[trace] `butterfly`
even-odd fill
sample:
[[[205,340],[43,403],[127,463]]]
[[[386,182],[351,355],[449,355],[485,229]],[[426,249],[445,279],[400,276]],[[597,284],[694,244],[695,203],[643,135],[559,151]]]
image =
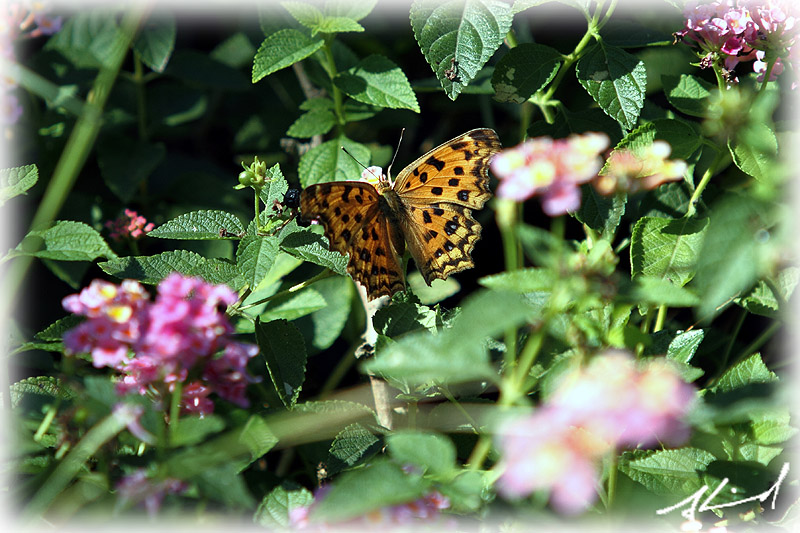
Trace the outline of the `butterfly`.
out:
[[[503,148],[494,130],[482,128],[472,130],[442,144],[420,157],[401,171],[393,183],[390,176],[380,176],[376,187],[364,181],[344,181],[324,183],[308,186],[300,193],[300,213],[303,220],[317,220],[322,224],[331,249],[349,256],[347,270],[351,277],[366,288],[369,300],[404,290],[405,286],[402,258],[406,245],[427,284],[475,266],[470,254],[481,233],[481,226],[472,216],[472,211],[481,208],[490,197],[488,171],[490,158]]]

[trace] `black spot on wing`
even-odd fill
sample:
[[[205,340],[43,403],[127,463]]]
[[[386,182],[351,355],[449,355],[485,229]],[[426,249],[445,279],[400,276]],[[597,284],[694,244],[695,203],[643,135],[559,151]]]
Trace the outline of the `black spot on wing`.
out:
[[[427,210],[423,210],[422,212],[422,216],[425,223],[431,223],[432,221],[432,219],[430,215]]]
[[[425,163],[435,167],[438,171],[442,171],[445,165],[445,162],[440,160],[433,156],[430,156],[425,162]]]
[[[459,185],[460,181],[458,178],[452,178],[448,180],[448,185],[452,187],[456,187]]]
[[[465,202],[468,201],[469,197],[469,191],[467,190],[460,190],[457,194],[458,199]]]
[[[431,189],[431,194],[439,196],[443,194],[443,189],[440,187],[434,187],[432,188]]]

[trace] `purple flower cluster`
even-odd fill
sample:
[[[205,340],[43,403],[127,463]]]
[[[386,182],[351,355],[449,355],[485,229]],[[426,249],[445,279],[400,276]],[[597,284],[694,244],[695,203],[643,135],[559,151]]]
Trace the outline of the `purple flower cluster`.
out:
[[[548,137],[541,137],[530,139],[515,147],[502,151],[493,157],[490,164],[491,170],[500,181],[497,193],[498,197],[516,201],[523,201],[535,195],[541,195],[543,211],[550,216],[558,216],[577,210],[580,205],[581,197],[580,184],[592,180],[603,165],[603,160],[600,155],[609,145],[609,138],[603,133],[586,133],[556,140]]]
[[[625,352],[613,352],[593,358],[585,369],[575,371],[566,375],[551,398],[533,414],[507,421],[499,433],[499,448],[502,454],[502,474],[498,481],[498,491],[507,497],[523,497],[538,489],[550,489],[551,503],[559,512],[570,514],[585,510],[595,500],[599,477],[599,464],[603,456],[613,452],[617,447],[648,446],[661,442],[678,445],[689,437],[688,427],[683,420],[695,396],[694,388],[682,380],[674,369],[663,360],[653,360],[640,366]]]
[[[435,490],[416,500],[407,503],[380,508],[365,515],[342,523],[330,524],[318,524],[310,522],[309,515],[315,504],[322,500],[332,485],[327,485],[317,490],[314,495],[314,501],[308,505],[293,508],[289,510],[289,528],[294,529],[304,529],[325,530],[327,526],[339,528],[352,528],[372,530],[377,527],[388,529],[395,527],[409,526],[419,521],[431,522],[440,518],[440,511],[450,507],[449,499]]]
[[[223,310],[237,300],[236,294],[224,285],[211,285],[200,279],[173,273],[160,282],[155,302],[150,302],[148,294],[138,282],[127,279],[118,286],[102,280],[95,280],[78,294],[67,296],[62,303],[65,309],[89,319],[64,334],[66,353],[91,353],[94,367],[111,367],[123,375],[116,388],[120,394],[136,391],[142,394],[161,383],[172,391],[176,383],[185,383],[182,392],[182,406],[185,411],[203,415],[213,412],[214,404],[208,397],[212,391],[224,399],[244,407],[249,405],[245,392],[247,384],[257,380],[247,373],[247,361],[258,353],[258,346],[232,341],[233,330]],[[201,377],[186,384],[189,375]]]
[[[770,81],[774,81],[784,69],[784,60],[794,60],[798,52],[794,50],[797,16],[792,12],[796,9],[791,2],[782,0],[745,0],[736,2],[718,1],[705,4],[691,4],[686,7],[684,28],[674,34],[685,42],[699,46],[702,55],[701,68],[709,68],[721,61],[732,82],[736,78],[730,73],[738,63],[755,60],[752,68],[759,76],[758,80],[763,81],[767,68],[768,58],[776,58],[775,63],[770,74]]]
[[[58,16],[54,17],[48,16],[43,2],[5,2],[0,9],[2,11],[0,23],[0,59],[11,61],[15,61],[14,42],[23,39],[55,34],[60,30],[62,23],[62,17]],[[12,81],[4,77],[0,77],[0,123],[10,125],[18,121],[23,112],[18,97],[11,92],[17,87]]]
[[[125,209],[123,214],[116,219],[107,221],[104,226],[110,230],[110,238],[117,241],[127,238],[135,239],[139,239],[154,228],[152,221],[148,223],[146,218],[140,215],[136,211],[129,209]]]

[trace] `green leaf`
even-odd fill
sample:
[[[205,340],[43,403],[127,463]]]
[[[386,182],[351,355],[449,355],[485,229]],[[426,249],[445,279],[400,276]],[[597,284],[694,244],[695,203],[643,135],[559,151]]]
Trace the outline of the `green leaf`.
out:
[[[331,455],[349,466],[353,466],[361,460],[376,444],[380,442],[378,438],[361,424],[355,423],[346,427],[334,438],[329,451]]]
[[[739,169],[758,180],[770,180],[770,173],[774,172],[776,165],[775,161],[778,151],[778,143],[772,128],[766,124],[749,124],[750,137],[757,137],[759,141],[757,145],[750,142],[747,136],[740,135],[729,141],[728,145],[734,162]]]
[[[452,296],[458,293],[461,287],[459,283],[452,277],[445,280],[439,279],[434,279],[429,287],[422,276],[418,271],[413,271],[407,277],[407,283],[411,291],[419,300],[423,305],[432,305]]]
[[[328,250],[328,239],[310,229],[302,229],[286,236],[280,243],[283,250],[295,257],[327,268],[340,275],[346,275],[347,257],[336,251]]]
[[[61,382],[58,378],[51,376],[36,376],[23,379],[11,385],[10,389],[11,405],[16,407],[24,395],[29,394],[44,396],[55,399],[69,400],[75,397],[76,393],[73,389]]]
[[[199,276],[212,283],[230,283],[231,288],[238,288],[234,280],[238,275],[234,266],[224,261],[216,259],[207,259],[193,252],[186,250],[174,250],[151,256],[130,256],[120,258],[97,264],[103,271],[120,279],[134,279],[146,284],[156,284],[172,272],[178,272],[190,276]]]
[[[248,234],[241,240],[237,249],[237,265],[246,282],[251,288],[257,287],[262,280],[266,277],[272,267],[276,256],[279,251],[278,239],[273,236],[262,236],[254,234],[254,232],[248,231]]]
[[[676,109],[687,115],[704,118],[708,113],[708,98],[714,88],[714,85],[699,78],[688,74],[683,74],[679,76],[669,75],[662,75],[662,82],[667,99]]]
[[[313,287],[307,287],[301,291],[294,293],[286,293],[278,296],[270,300],[261,315],[261,319],[266,321],[270,320],[279,319],[293,320],[307,315],[324,308],[326,305],[326,301],[318,291]]]
[[[656,140],[666,141],[672,148],[670,159],[689,159],[701,146],[701,136],[697,127],[690,123],[679,119],[656,119],[637,128],[622,139],[616,148],[624,147],[635,150],[650,146]]]
[[[26,165],[24,166],[0,170],[0,206],[4,205],[6,201],[19,195],[23,194],[37,183],[38,179],[38,169],[36,165]]]
[[[744,297],[736,299],[735,302],[752,313],[772,318],[777,318],[780,305],[771,287],[763,280],[758,282],[754,288]],[[773,285],[777,290],[783,302],[788,302],[800,280],[800,268],[791,266],[786,268],[778,273],[777,279],[773,281]]]
[[[495,92],[495,100],[502,102],[507,102],[520,104],[526,101],[534,94],[548,84],[554,77],[562,63],[562,55],[556,50],[547,46],[530,43],[521,43],[505,54],[495,67],[491,82]]]
[[[87,68],[112,67],[110,63],[122,44],[122,37],[116,22],[116,17],[113,11],[109,9],[95,9],[78,12],[67,18],[61,29],[46,42],[45,50],[56,50],[69,60],[78,68]]]
[[[328,133],[336,123],[336,119],[334,113],[329,110],[322,110],[320,111],[310,111],[303,114],[295,120],[286,132],[288,136],[299,138],[305,138]]]
[[[645,452],[624,453],[619,462],[619,470],[651,491],[657,494],[684,495],[692,494],[703,486],[704,482],[700,474],[716,457],[707,451],[696,448],[686,447],[680,449]]]
[[[209,54],[211,58],[230,67],[238,69],[245,66],[251,62],[255,54],[256,50],[245,33],[241,32],[237,32],[215,47]]]
[[[289,188],[288,183],[283,174],[278,163],[267,169],[266,176],[266,180],[259,193],[259,197],[267,209],[267,213],[271,213],[276,201],[283,203],[285,195]]]
[[[777,375],[768,369],[763,362],[759,353],[757,353],[738,363],[724,373],[719,379],[713,389],[714,392],[728,392],[751,384],[762,383],[770,383],[778,380]]]
[[[253,61],[252,82],[256,83],[266,76],[291,65],[308,57],[321,48],[324,43],[323,39],[311,39],[296,29],[282,29],[266,37],[257,51]]]
[[[289,513],[295,509],[310,506],[314,500],[313,494],[309,490],[302,488],[292,490],[288,490],[281,486],[277,486],[268,494],[263,499],[256,510],[253,519],[255,523],[270,530],[280,529],[289,527]]]
[[[260,352],[265,358],[269,375],[277,393],[284,405],[290,409],[295,405],[305,379],[306,361],[306,351],[302,336],[296,327],[285,320],[279,320],[263,323],[258,318],[255,327],[256,340],[260,348]]]
[[[280,3],[292,16],[297,22],[310,29],[314,30],[320,23],[324,16],[323,12],[315,6],[307,2],[293,1],[285,1]]]
[[[371,153],[367,147],[359,143],[353,141],[341,135],[339,138],[330,140],[310,150],[303,155],[298,166],[298,173],[301,186],[306,187],[313,184],[335,181],[344,181],[350,179],[359,179],[362,169],[359,162],[365,166],[369,166]],[[341,148],[346,148],[352,157],[344,152]]]
[[[396,337],[414,330],[425,329],[436,332],[436,312],[426,306],[408,302],[401,302],[378,309],[373,318],[373,326],[378,333],[389,337]]]
[[[350,308],[353,295],[353,285],[350,279],[346,277],[332,277],[314,282],[313,288],[324,298],[325,306],[309,315],[295,322],[299,329],[304,332],[305,339],[311,339],[310,345],[319,350],[324,350],[331,346],[341,334],[350,315]]]
[[[682,332],[675,336],[670,343],[666,354],[667,358],[677,362],[689,363],[693,357],[705,336],[705,331],[701,329]]]
[[[487,276],[479,279],[479,283],[485,287],[496,290],[502,290],[523,293],[538,291],[551,291],[555,282],[555,274],[552,270],[543,268],[525,268],[505,272],[498,274]]]
[[[117,257],[99,233],[91,227],[84,223],[71,221],[57,221],[53,227],[45,230],[31,231],[14,250],[10,251],[7,258],[23,255],[60,261],[93,261],[100,257],[109,259]]]
[[[644,63],[619,47],[606,45],[601,42],[590,49],[577,63],[576,72],[579,82],[606,113],[617,121],[623,128],[630,130],[635,126],[644,103],[646,76]]]
[[[433,70],[449,98],[454,100],[473,79],[502,43],[511,26],[513,14],[509,5],[499,0],[415,0],[411,7],[410,18],[416,40],[426,60]],[[449,70],[453,70],[453,75],[447,76]]]
[[[202,210],[183,214],[159,226],[148,233],[148,237],[182,240],[217,240],[221,238],[220,233],[223,229],[232,234],[239,234],[245,230],[238,217],[228,212],[215,210]]]
[[[377,3],[377,0],[361,0],[357,2],[350,0],[327,0],[325,3],[325,14],[334,17],[345,17],[357,21],[362,19],[371,13]]]
[[[634,227],[631,236],[631,256],[632,276],[643,275],[667,279],[680,286],[685,285],[694,275],[697,260],[707,227],[707,219],[672,219],[652,217],[642,217]]]
[[[329,34],[349,32],[363,32],[364,28],[358,22],[346,17],[324,17],[312,32],[312,36],[316,33],[322,33]]]
[[[667,279],[643,275],[639,275],[634,280],[634,284],[633,289],[628,296],[629,301],[636,303],[644,303],[657,306],[662,305],[670,307],[692,307],[698,304],[700,301],[697,295],[687,288],[677,285]]]
[[[163,143],[151,144],[147,142],[117,137],[107,137],[105,141],[98,143],[97,150],[98,165],[103,179],[111,191],[123,202],[129,202],[138,190],[142,182],[148,178],[164,159],[166,154],[166,149]]]
[[[163,72],[166,67],[175,46],[176,34],[176,23],[174,17],[167,13],[160,12],[148,20],[140,30],[133,44],[134,49],[138,54],[144,64],[156,72]]]
[[[599,194],[593,186],[585,185],[581,187],[582,198],[580,207],[574,214],[575,218],[580,222],[599,232],[604,237],[611,237],[616,230],[626,209],[627,197],[623,195],[604,196]]]
[[[197,485],[200,493],[224,504],[229,508],[240,509],[251,509],[255,504],[244,480],[240,474],[236,464],[232,463],[224,463],[204,470],[193,479]]]
[[[212,414],[201,417],[195,416],[182,416],[178,421],[178,426],[174,434],[171,435],[170,444],[173,447],[187,446],[197,444],[201,442],[211,435],[220,432],[225,426],[225,422],[223,418]]]
[[[358,65],[338,75],[334,81],[341,90],[354,99],[360,102],[386,108],[409,109],[418,113],[420,109],[414,92],[406,76],[400,68],[385,56],[373,54],[360,61]]]
[[[84,318],[78,315],[74,315],[70,314],[54,322],[41,331],[35,334],[34,338],[41,341],[61,341],[64,333],[78,325],[85,320]]]
[[[421,467],[428,473],[435,475],[446,475],[451,473],[455,470],[456,450],[451,440],[441,435],[411,430],[400,430],[394,432],[386,438],[387,445],[393,459],[400,464],[411,464]]]
[[[344,473],[336,482],[321,500],[316,503],[310,514],[311,523],[318,521],[332,523],[360,516],[383,507],[410,502],[422,496],[428,487],[419,477],[407,475],[399,466],[387,461],[379,460],[365,468]]]
[[[787,441],[797,433],[798,429],[789,425],[791,418],[790,412],[773,412],[756,416],[752,423],[752,431],[753,441],[760,445],[768,445],[779,444]]]

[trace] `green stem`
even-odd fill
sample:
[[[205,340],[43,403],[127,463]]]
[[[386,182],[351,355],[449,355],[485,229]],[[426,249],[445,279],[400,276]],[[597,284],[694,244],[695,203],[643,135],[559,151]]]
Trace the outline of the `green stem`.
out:
[[[351,349],[341,358],[334,369],[328,377],[322,387],[319,394],[319,399],[324,399],[332,391],[336,389],[341,381],[348,371],[356,361],[354,350]]]
[[[258,190],[254,190],[254,218],[257,228],[260,224],[260,205],[259,194]]]
[[[685,218],[690,218],[695,215],[697,207],[700,197],[716,171],[717,168],[725,156],[725,152],[720,150],[711,165],[706,170],[700,182],[695,189],[690,199]]]
[[[49,226],[56,217],[68,196],[93,147],[102,125],[102,113],[124,59],[143,16],[146,5],[133,4],[132,8],[123,17],[116,40],[110,47],[108,59],[100,69],[85,103],[62,152],[47,188],[33,218],[29,231],[43,229]],[[33,260],[33,255],[19,256],[10,266],[3,284],[4,297],[0,301],[0,320],[7,316],[10,308],[15,305],[17,291],[23,286],[22,282]]]
[[[663,329],[668,307],[664,304],[659,306],[655,323],[653,329],[653,334]]]
[[[35,442],[39,442],[49,428],[57,413],[58,409],[61,400],[62,399],[58,398],[55,404],[50,405],[44,418],[37,429],[36,433],[34,434],[33,439]]]
[[[334,105],[334,112],[337,119],[337,122],[340,127],[346,124],[345,116],[343,108],[343,99],[342,94],[334,82],[334,80],[338,74],[332,50],[332,44],[333,36],[326,36],[323,48],[325,57],[325,61],[322,66],[326,71],[331,81],[331,88]]]
[[[743,325],[748,313],[744,308],[741,308],[739,314],[740,315],[735,326],[734,330],[730,333],[730,337],[725,350],[723,353],[723,358],[720,367],[724,369],[727,368],[727,364],[734,345]]]
[[[169,425],[168,433],[170,446],[172,446],[177,436],[182,396],[183,383],[177,380],[174,384],[174,388],[171,394]]]
[[[238,307],[238,310],[245,310],[267,302],[273,299],[296,292],[318,281],[336,275],[336,273],[327,268],[319,274],[305,281],[295,285],[284,291],[279,292],[273,295],[251,303]]]
[[[148,141],[146,107],[144,73],[143,65],[139,54],[135,52],[133,55],[134,63],[134,71],[133,80],[136,87],[137,107],[137,121],[140,140]]]
[[[779,57],[775,56],[775,57],[770,59],[767,65],[767,68],[764,77],[763,81],[759,89],[759,94],[763,93],[768,85],[769,80],[772,71]]]
[[[617,480],[617,474],[618,470],[617,463],[618,456],[612,451],[612,456],[610,459],[609,473],[607,486],[608,490],[606,506],[607,511],[611,509],[613,505],[616,490]]]
[[[68,92],[62,87],[50,81],[24,66],[17,63],[0,58],[0,69],[12,84],[18,85],[56,106],[62,107],[76,116],[81,116],[84,112],[85,105],[83,101]]]

